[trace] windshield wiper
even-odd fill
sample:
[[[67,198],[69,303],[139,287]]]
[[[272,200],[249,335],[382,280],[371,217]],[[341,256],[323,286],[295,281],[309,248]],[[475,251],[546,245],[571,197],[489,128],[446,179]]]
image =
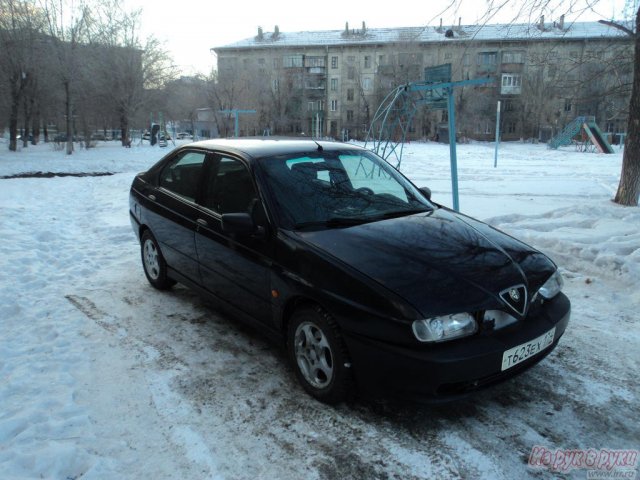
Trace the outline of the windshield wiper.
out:
[[[384,219],[396,218],[421,213],[431,213],[434,211],[426,207],[423,209],[418,209],[402,210],[383,213],[379,218]]]

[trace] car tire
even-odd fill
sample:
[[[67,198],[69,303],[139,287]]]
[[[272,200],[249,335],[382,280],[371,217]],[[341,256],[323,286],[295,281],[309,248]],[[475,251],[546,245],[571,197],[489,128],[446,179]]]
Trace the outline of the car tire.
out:
[[[297,378],[305,390],[319,401],[329,404],[337,404],[350,398],[353,392],[353,382],[350,362],[347,350],[336,323],[331,316],[320,307],[304,307],[299,309],[294,313],[288,326],[287,337],[287,343],[288,353]]]
[[[150,284],[155,288],[161,290],[165,290],[171,288],[176,282],[168,277],[166,263],[156,240],[152,233],[148,230],[145,230],[141,237],[141,255],[144,272]]]

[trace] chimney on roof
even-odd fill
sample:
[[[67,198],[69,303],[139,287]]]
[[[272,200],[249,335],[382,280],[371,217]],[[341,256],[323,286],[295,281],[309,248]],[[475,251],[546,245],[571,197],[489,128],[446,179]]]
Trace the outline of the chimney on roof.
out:
[[[349,33],[349,26],[348,22],[345,22],[345,30],[344,32],[347,36]]]
[[[272,35],[273,38],[276,39],[279,37],[279,33],[280,34],[278,25],[275,25],[273,34]]]
[[[362,23],[362,35],[365,35],[366,33],[366,25],[364,20]]]
[[[544,15],[540,17],[540,19],[538,27],[541,31],[544,31],[545,27],[544,26],[544,22],[545,18]]]
[[[258,30],[257,40],[262,41],[264,37],[263,30],[261,26],[260,27],[259,25]]]
[[[443,22],[441,17],[440,19],[440,25],[438,29],[438,32],[441,32],[443,28]]]
[[[560,16],[560,18],[559,22],[558,27],[560,30],[564,30],[564,24],[565,16],[564,14]]]

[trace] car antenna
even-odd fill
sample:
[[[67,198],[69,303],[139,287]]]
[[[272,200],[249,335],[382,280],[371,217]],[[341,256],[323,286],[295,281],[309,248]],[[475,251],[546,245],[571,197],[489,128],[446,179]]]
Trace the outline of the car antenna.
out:
[[[316,141],[314,139],[314,141],[318,147],[317,150],[317,151],[321,152],[323,151],[323,147]]]

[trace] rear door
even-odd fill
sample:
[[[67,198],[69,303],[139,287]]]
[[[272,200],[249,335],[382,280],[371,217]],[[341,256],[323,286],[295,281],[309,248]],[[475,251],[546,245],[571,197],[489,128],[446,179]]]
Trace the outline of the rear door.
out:
[[[160,245],[161,250],[169,267],[193,281],[199,284],[199,271],[194,237],[197,225],[196,221],[199,209],[196,203],[203,183],[202,179],[205,161],[208,155],[204,152],[193,150],[180,151],[166,163],[159,173],[157,181],[157,187],[149,197],[152,202],[146,221]]]
[[[231,236],[222,231],[221,215],[227,213],[250,213],[257,224],[268,230],[268,224],[266,214],[248,165],[239,159],[221,154],[211,158],[211,169],[203,187],[200,216],[196,220],[198,224],[195,238],[196,248],[200,265],[200,273],[203,286],[217,296],[247,314],[267,324],[271,318],[271,303],[270,270],[273,246],[270,235],[261,235]]]

